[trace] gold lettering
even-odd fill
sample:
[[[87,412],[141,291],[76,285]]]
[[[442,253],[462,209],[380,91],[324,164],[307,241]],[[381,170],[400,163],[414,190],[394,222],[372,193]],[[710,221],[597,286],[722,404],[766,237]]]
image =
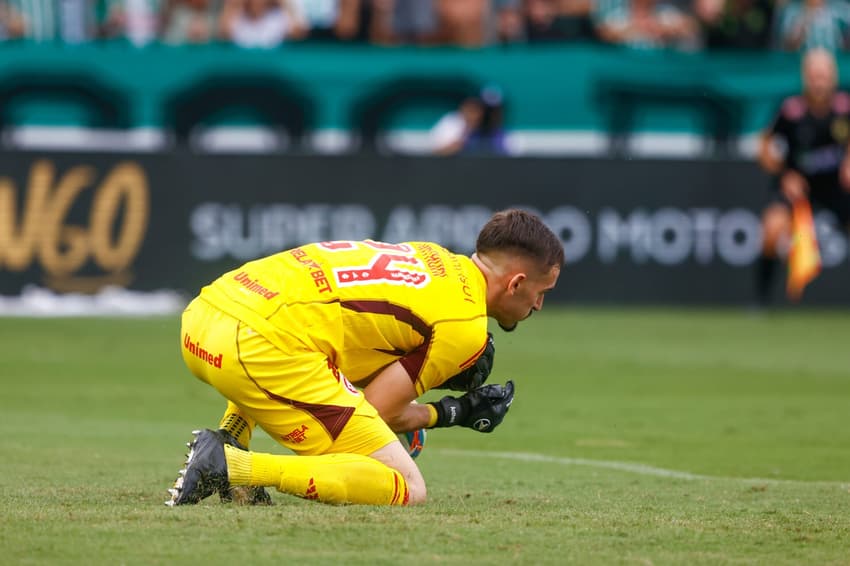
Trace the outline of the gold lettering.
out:
[[[67,226],[63,224],[77,196],[93,181],[95,174],[93,167],[79,166],[71,169],[61,178],[49,204],[44,211],[39,250],[43,267],[53,275],[67,275],[79,269],[85,262],[90,252],[85,228],[78,226]]]
[[[55,169],[49,161],[39,160],[30,168],[29,189],[26,198],[21,226],[17,226],[16,215],[17,208],[16,189],[13,182],[7,178],[0,179],[0,266],[4,265],[13,271],[22,271],[28,268],[32,260],[40,238],[40,230],[43,214],[47,207],[48,199]]]
[[[47,160],[37,160],[31,167],[27,190],[20,196],[21,210],[18,218],[18,195],[14,182],[7,177],[0,177],[0,267],[20,272],[28,269],[34,260],[39,260],[46,276],[46,281],[52,288],[75,287],[74,281],[79,280],[92,290],[111,281],[129,284],[130,274],[126,272],[142,245],[149,220],[149,192],[145,175],[141,167],[131,162],[120,163],[109,173],[94,194],[87,225],[66,225],[67,220],[80,194],[94,183],[97,174],[93,167],[83,165],[73,167],[57,181],[54,164]],[[72,277],[90,259],[107,274],[80,279]]]
[[[139,251],[147,228],[149,213],[148,191],[145,175],[141,168],[134,163],[124,162],[115,167],[97,191],[91,212],[91,243],[95,261],[100,267],[107,271],[116,271],[128,266]],[[116,239],[112,239],[112,230],[123,200],[124,206],[123,221]]]

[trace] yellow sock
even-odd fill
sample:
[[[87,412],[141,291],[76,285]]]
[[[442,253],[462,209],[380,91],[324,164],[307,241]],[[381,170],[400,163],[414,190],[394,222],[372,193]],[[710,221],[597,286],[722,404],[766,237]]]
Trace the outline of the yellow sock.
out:
[[[251,418],[243,414],[238,406],[229,401],[225,412],[219,423],[219,428],[227,431],[242,445],[248,449],[255,423]]]
[[[250,485],[275,487],[282,492],[327,503],[346,503],[380,505],[406,505],[409,497],[406,481],[399,472],[370,457],[354,454],[333,454],[313,456],[278,455],[242,451],[229,446],[224,446],[228,469],[229,479],[232,485]]]
[[[280,484],[281,470],[277,455],[255,452],[243,451],[225,444],[225,455],[228,468],[228,478],[231,485],[247,485],[267,487],[276,487]]]

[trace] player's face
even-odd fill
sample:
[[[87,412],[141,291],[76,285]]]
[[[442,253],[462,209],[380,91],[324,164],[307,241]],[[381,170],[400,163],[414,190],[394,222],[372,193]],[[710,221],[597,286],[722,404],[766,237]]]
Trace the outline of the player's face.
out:
[[[548,273],[537,275],[519,274],[512,279],[509,287],[503,299],[500,311],[495,318],[502,329],[509,332],[515,330],[519,322],[531,316],[533,312],[541,310],[546,292],[554,288],[560,273],[560,266],[553,266]]]

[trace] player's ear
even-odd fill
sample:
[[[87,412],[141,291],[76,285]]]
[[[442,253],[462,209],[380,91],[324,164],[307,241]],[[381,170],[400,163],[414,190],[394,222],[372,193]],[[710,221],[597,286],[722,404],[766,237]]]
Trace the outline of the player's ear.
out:
[[[508,283],[508,291],[510,295],[516,293],[521,283],[527,279],[526,274],[522,272],[518,272],[511,276]]]

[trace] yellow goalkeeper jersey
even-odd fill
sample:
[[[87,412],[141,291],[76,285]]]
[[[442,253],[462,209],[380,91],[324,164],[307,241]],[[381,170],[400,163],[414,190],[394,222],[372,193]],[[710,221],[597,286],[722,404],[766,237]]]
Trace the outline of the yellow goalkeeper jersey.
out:
[[[471,365],[483,351],[487,339],[486,286],[482,273],[468,257],[452,253],[437,244],[426,242],[394,244],[366,240],[326,242],[306,245],[253,261],[223,275],[201,291],[201,298],[252,327],[285,352],[301,348],[320,351],[355,384],[362,382],[395,360],[400,360],[420,395]]]

